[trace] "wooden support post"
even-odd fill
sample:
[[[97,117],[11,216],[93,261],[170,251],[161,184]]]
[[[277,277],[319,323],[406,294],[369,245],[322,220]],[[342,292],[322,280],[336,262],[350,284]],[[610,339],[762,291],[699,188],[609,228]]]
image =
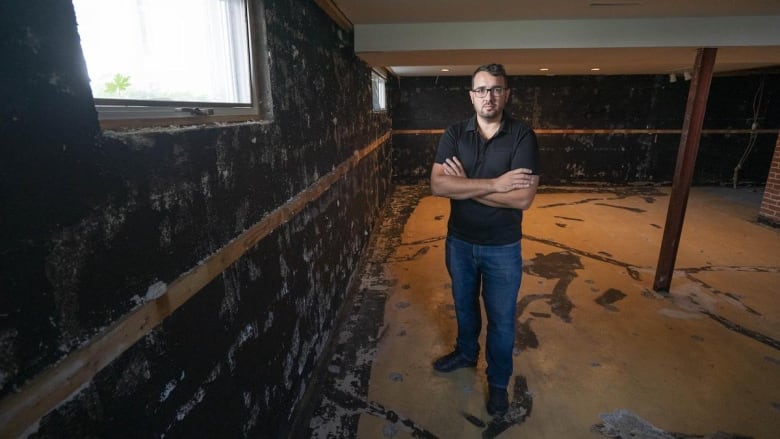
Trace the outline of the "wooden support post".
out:
[[[675,263],[689,194],[693,176],[713,70],[717,48],[700,48],[697,53],[693,75],[690,85],[680,142],[665,226],[657,267],[654,285],[655,291],[668,292],[670,285]]]

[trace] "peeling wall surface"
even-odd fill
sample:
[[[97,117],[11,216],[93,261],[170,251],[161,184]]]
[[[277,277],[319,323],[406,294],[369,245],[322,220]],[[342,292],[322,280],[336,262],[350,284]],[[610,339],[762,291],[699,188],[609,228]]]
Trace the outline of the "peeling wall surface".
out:
[[[142,303],[164,291],[166,286],[391,129],[389,115],[372,111],[370,69],[354,56],[350,35],[341,30],[312,2],[264,0],[273,111],[273,121],[106,133],[99,129],[71,2],[46,0],[5,4],[1,8],[3,54],[0,109],[0,182],[2,247],[0,251],[0,397],[11,395]],[[284,225],[277,228],[152,331],[97,374],[95,378],[33,426],[32,437],[275,437],[285,434],[318,358],[330,336],[352,275],[391,184],[390,141],[386,141]]]
[[[541,156],[543,184],[607,183],[611,184],[644,183],[670,183],[673,176],[690,82],[681,80],[671,84],[667,76],[557,76],[510,77],[512,94],[506,110],[540,132],[538,138]],[[394,177],[396,181],[410,183],[427,179],[441,133],[403,133],[404,130],[441,130],[474,114],[468,94],[470,77],[439,77],[435,78],[405,78],[389,82],[394,131],[393,142]],[[780,129],[780,74],[715,77],[712,82],[703,130],[748,130],[755,118],[759,129]],[[757,134],[752,141],[750,133],[705,133],[701,139],[693,184],[732,184],[735,167],[752,142],[752,148],[738,174],[739,184],[762,184],[766,181],[777,132]],[[678,130],[674,133],[632,132],[586,132],[590,130]],[[543,133],[543,130],[565,130],[557,133]]]

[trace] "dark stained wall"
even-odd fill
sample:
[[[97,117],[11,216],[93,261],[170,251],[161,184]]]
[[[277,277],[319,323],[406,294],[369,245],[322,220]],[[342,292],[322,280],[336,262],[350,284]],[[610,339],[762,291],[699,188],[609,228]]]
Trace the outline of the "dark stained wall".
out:
[[[538,136],[542,162],[542,182],[547,185],[587,183],[631,184],[640,183],[670,183],[673,176],[689,85],[682,78],[671,84],[667,76],[538,76],[509,78],[514,93],[506,109],[541,132]],[[394,178],[402,183],[428,178],[440,133],[403,133],[404,130],[442,130],[452,123],[469,117],[474,113],[468,96],[470,77],[405,78],[389,82],[394,134]],[[758,128],[780,128],[780,74],[714,77],[703,129],[750,129],[754,115],[753,106],[763,80],[763,92],[757,101]],[[751,141],[747,133],[704,133],[701,142],[694,180],[694,184],[732,184],[734,169]],[[752,151],[739,174],[738,183],[764,184],[766,179],[777,133],[757,134]],[[577,133],[572,130],[631,130],[679,130],[673,134],[650,133]],[[543,133],[543,130],[568,130],[562,133]]]
[[[369,68],[354,56],[350,35],[342,31],[312,2],[264,0],[274,120],[267,122],[110,132],[99,130],[71,3],[67,1],[45,0],[33,2],[4,2],[1,8],[0,193],[0,398],[24,391],[29,381],[56,364],[161,289],[198,264],[391,129],[388,114],[372,112]],[[349,282],[391,183],[390,141],[383,143],[318,198],[260,242],[146,336],[133,345],[78,392],[41,420],[33,437],[276,437],[286,431],[346,295]]]

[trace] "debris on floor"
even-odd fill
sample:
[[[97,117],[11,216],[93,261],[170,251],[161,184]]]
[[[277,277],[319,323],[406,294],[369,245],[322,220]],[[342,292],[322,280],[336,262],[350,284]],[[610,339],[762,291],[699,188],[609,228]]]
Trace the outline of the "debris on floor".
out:
[[[607,437],[625,439],[752,439],[751,437],[722,432],[720,431],[710,435],[692,435],[677,433],[668,433],[654,426],[631,411],[627,409],[619,409],[612,412],[599,415],[603,423],[593,425],[593,430]]]

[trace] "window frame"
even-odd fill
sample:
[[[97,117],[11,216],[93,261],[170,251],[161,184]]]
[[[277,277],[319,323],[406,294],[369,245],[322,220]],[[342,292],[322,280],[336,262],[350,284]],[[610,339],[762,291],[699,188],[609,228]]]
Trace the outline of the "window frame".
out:
[[[263,0],[245,0],[248,49],[248,58],[251,105],[238,105],[226,103],[183,101],[134,100],[93,98],[99,124],[102,129],[117,130],[148,127],[179,126],[236,122],[267,121],[273,118],[270,88],[270,75],[267,55],[267,41]]]

